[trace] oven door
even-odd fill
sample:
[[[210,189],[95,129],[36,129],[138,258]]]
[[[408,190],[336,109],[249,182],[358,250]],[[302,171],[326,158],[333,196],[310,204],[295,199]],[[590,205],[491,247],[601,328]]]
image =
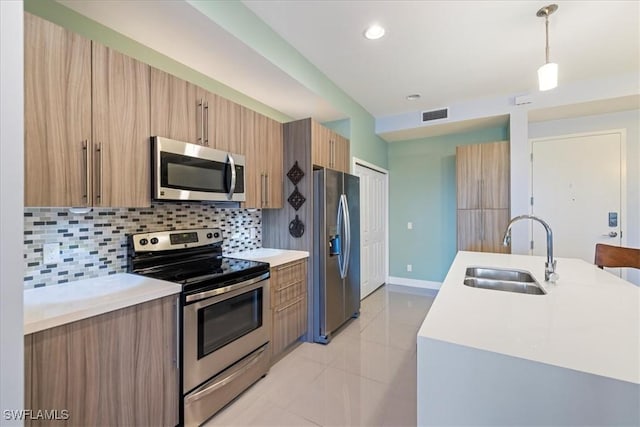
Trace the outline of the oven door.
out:
[[[269,299],[269,284],[268,273],[256,278],[220,289],[216,289],[188,295],[183,308],[183,394],[188,392],[268,342],[271,331],[271,321]]]
[[[233,154],[203,146],[168,139],[160,137],[152,137],[153,147],[154,199],[161,200],[196,200],[219,201],[245,201],[244,180],[244,156]]]

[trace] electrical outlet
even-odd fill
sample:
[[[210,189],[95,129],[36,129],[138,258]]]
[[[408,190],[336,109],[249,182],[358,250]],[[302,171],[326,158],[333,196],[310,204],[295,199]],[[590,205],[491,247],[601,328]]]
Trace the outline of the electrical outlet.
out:
[[[411,230],[412,228],[413,230],[413,226],[412,222],[408,222],[407,225],[407,229]]]
[[[250,227],[250,238],[252,239],[256,239],[257,237],[257,227]]]
[[[412,266],[411,264],[407,264],[407,270],[408,272],[412,272]]]
[[[56,242],[57,243],[47,243],[43,244],[43,262],[45,265],[58,263],[60,260],[60,244]]]

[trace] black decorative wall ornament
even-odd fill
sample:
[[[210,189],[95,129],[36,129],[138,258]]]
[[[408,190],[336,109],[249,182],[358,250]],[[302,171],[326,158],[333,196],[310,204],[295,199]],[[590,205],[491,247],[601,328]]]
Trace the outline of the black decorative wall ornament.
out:
[[[291,206],[292,206],[297,212],[302,205],[303,205],[306,200],[306,199],[299,191],[297,187],[295,185],[293,193],[289,196],[288,201]]]
[[[296,160],[294,166],[288,171],[287,175],[291,182],[295,185],[297,185],[305,174],[303,170],[299,167],[298,162]]]
[[[300,220],[297,214],[296,213],[295,219],[290,222],[289,225],[289,231],[290,235],[296,238],[299,238],[303,236],[305,229],[304,223]]]

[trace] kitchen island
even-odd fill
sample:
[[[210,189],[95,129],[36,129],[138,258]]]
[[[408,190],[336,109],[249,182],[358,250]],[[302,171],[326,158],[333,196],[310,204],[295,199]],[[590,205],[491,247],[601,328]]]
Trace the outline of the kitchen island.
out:
[[[561,276],[555,284],[544,282],[544,257],[467,252],[459,251],[433,305],[418,332],[417,340],[418,364],[418,425],[640,425],[640,288],[581,260],[559,258],[556,272]],[[467,267],[488,267],[523,270],[531,273],[547,294],[523,294],[464,286],[464,282]]]

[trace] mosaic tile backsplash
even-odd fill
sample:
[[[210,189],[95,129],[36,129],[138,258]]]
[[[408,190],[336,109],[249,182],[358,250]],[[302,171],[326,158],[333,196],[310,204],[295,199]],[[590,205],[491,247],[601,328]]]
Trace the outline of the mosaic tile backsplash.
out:
[[[127,234],[165,230],[196,228],[221,228],[224,238],[223,253],[261,248],[261,210],[256,210],[220,208],[202,203],[155,203],[149,208],[96,208],[87,214],[72,214],[65,208],[25,208],[24,219],[24,255],[25,269],[24,286],[29,288],[63,283],[127,271]],[[44,243],[60,243],[60,263],[43,265],[43,247]]]

